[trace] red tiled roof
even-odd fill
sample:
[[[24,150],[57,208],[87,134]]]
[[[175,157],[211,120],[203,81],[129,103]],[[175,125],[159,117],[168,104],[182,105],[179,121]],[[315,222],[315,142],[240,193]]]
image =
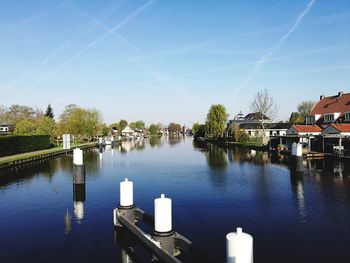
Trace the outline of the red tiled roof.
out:
[[[326,97],[321,100],[318,102],[316,104],[313,108],[310,113],[310,115],[320,114],[323,115],[323,114],[339,112],[341,113],[340,116],[342,116],[345,112],[350,111],[350,93],[344,93],[339,97],[338,95]]]
[[[331,124],[332,127],[341,132],[350,132],[350,124]]]
[[[319,126],[315,125],[294,125],[292,126],[296,131],[301,132],[321,132],[322,130]]]

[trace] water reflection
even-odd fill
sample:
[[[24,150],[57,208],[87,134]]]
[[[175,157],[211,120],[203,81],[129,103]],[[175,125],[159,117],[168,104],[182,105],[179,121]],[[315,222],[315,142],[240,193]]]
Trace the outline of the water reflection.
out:
[[[158,137],[151,136],[153,137],[149,137],[148,141],[150,146],[153,147],[158,146],[158,147],[162,146],[163,142],[162,143],[162,138]]]
[[[86,199],[86,195],[85,184],[73,184],[73,198],[74,214],[77,221],[79,224],[84,218],[84,203]]]
[[[290,178],[292,191],[296,199],[299,214],[299,218],[301,223],[305,223],[307,220],[306,213],[306,209],[304,193],[303,177],[300,173],[298,174],[292,172],[293,169],[291,169],[291,173]]]
[[[207,150],[205,154],[207,161],[207,163],[211,168],[221,170],[225,170],[227,167],[228,163],[227,158],[227,154],[225,149],[221,147],[217,146],[213,144],[208,144],[207,146]]]
[[[68,210],[69,209],[67,209],[64,219],[64,232],[66,235],[70,233],[72,229],[72,225],[71,220],[72,218]]]

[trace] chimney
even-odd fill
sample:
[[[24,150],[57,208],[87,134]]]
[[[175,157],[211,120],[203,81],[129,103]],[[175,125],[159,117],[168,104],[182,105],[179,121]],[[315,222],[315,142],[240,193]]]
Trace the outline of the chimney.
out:
[[[339,91],[338,94],[339,99],[343,94],[343,91]]]
[[[324,95],[320,95],[320,100],[322,100],[326,97]]]

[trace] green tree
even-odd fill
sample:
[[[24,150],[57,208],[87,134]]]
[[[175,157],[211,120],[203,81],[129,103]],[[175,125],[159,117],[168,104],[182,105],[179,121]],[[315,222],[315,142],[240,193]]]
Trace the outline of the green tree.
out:
[[[158,125],[154,124],[151,124],[149,128],[149,130],[150,134],[154,136],[154,135],[158,135],[160,129]]]
[[[128,127],[128,122],[125,120],[123,119],[119,121],[119,126],[118,124],[119,131],[120,135],[122,131],[127,125]]]
[[[224,133],[226,126],[228,115],[224,106],[220,104],[216,104],[218,105],[212,105],[207,115],[206,124],[205,122],[206,128],[206,134],[215,138],[222,137]]]
[[[19,121],[15,126],[15,134],[35,134],[36,131],[36,127],[33,121],[30,121],[26,119]]]
[[[9,125],[10,124],[16,126],[16,124],[24,120],[33,120],[37,117],[36,114],[37,112],[31,107],[23,105],[16,105],[18,104],[10,106],[10,107],[6,113],[6,119]]]
[[[200,137],[204,137],[205,135],[205,125],[203,124],[198,123],[194,123],[192,127],[192,131],[193,135],[195,138]]]
[[[110,128],[105,124],[107,123],[102,123],[100,128],[101,130],[102,137],[103,136],[107,136],[111,130],[111,128]]]
[[[53,119],[54,117],[53,110],[50,104],[48,104],[46,111],[45,116],[50,118]]]
[[[52,139],[56,137],[57,133],[57,127],[55,121],[51,118],[47,116],[42,116],[35,121],[35,134],[42,135],[49,135]]]
[[[292,112],[290,118],[289,117],[289,122],[295,124],[302,124],[304,122],[305,118],[298,112]]]
[[[244,129],[240,128],[241,127],[237,124],[233,124],[231,127],[231,133],[236,143],[237,142],[243,142],[247,141],[247,137],[249,140],[249,135],[247,134],[246,133]]]
[[[137,120],[139,121],[136,121],[135,125],[137,129],[144,130],[145,128],[145,123],[141,120]]]

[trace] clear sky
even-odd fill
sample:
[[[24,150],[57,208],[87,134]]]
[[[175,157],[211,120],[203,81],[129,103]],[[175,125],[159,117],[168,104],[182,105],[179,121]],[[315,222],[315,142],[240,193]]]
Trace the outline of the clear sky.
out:
[[[155,122],[169,123],[173,121],[190,125],[195,121],[203,122],[211,104],[221,103],[225,105],[231,117],[239,112],[248,113],[250,102],[257,91],[266,88],[279,104],[279,119],[286,120],[301,100],[317,100],[321,94],[332,95],[339,91],[350,92],[350,0],[263,0],[248,1],[244,0],[229,1],[199,0],[128,0],[39,0],[33,1],[21,0],[0,0],[0,104],[7,106],[14,104],[23,104],[44,109],[50,102],[57,117],[65,105],[73,103],[83,107],[96,108],[101,111],[107,124],[123,118],[132,121],[142,119],[148,124]]]

